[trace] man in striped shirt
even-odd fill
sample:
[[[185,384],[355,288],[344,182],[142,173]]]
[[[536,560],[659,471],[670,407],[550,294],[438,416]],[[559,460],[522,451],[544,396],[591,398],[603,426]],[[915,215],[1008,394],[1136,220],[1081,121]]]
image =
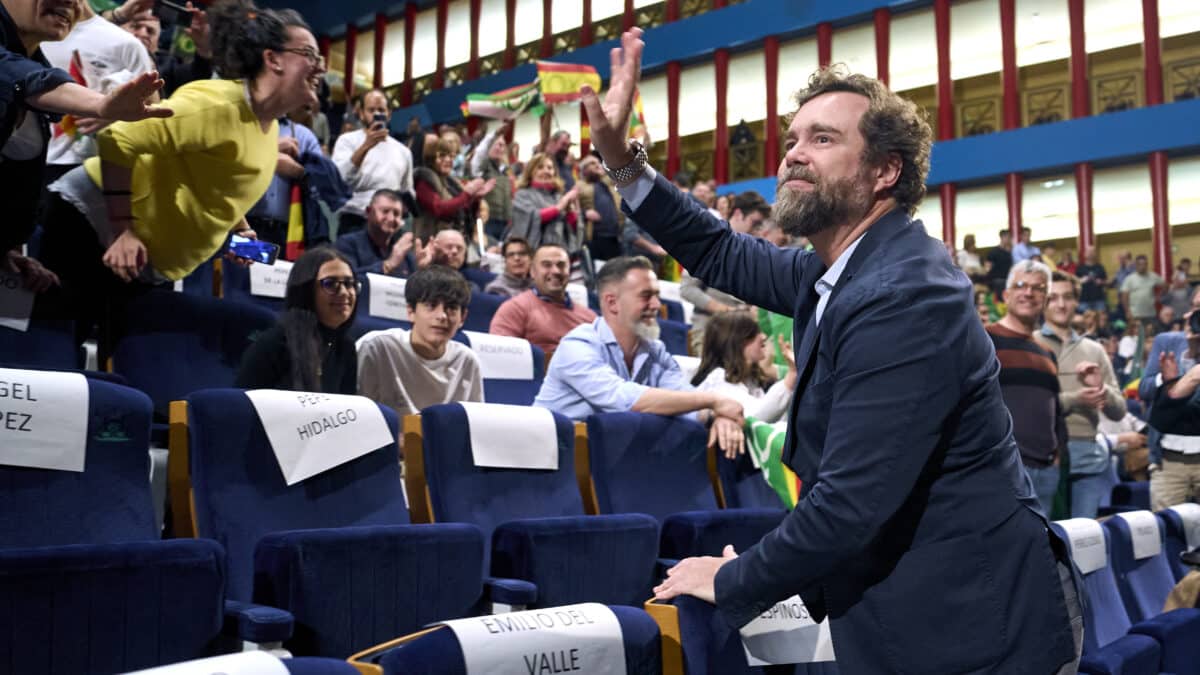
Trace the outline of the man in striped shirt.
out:
[[[1026,260],[1013,265],[1008,277],[1005,294],[1008,310],[1005,316],[987,328],[1001,365],[999,379],[1003,397],[1013,421],[1013,433],[1023,461],[1045,513],[1049,518],[1060,477],[1058,449],[1066,439],[1059,401],[1060,387],[1054,355],[1040,346],[1033,338],[1046,304],[1052,274],[1047,266],[1037,261]]]

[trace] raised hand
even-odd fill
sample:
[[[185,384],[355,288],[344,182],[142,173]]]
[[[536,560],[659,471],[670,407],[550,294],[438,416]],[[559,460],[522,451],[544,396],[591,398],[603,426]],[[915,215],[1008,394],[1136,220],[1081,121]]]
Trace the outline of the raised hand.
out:
[[[162,106],[150,105],[151,100],[163,86],[164,82],[155,71],[141,74],[105,96],[95,116],[107,120],[136,121],[148,118],[164,118],[173,115],[173,110]]]
[[[591,142],[610,167],[621,167],[634,160],[627,150],[626,139],[637,85],[640,79],[641,58],[644,47],[641,29],[635,27],[621,35],[621,47],[612,49],[610,53],[610,81],[609,88],[602,103],[596,91],[587,86],[581,87],[582,103],[587,111],[591,132]]]

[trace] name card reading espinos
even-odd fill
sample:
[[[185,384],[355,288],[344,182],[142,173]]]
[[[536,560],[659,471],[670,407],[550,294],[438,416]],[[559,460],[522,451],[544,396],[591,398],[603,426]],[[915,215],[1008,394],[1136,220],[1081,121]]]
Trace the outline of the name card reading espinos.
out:
[[[292,268],[292,263],[284,260],[278,260],[272,265],[257,263],[249,266],[250,290],[251,295],[278,298],[285,298],[286,292],[287,280]]]
[[[80,472],[84,470],[87,438],[89,392],[86,377],[77,373],[7,369],[0,368],[0,464],[27,467]]]
[[[827,620],[816,623],[798,596],[792,596],[767,610],[740,630],[748,664],[752,666],[817,662],[835,660],[832,642]]]
[[[409,320],[405,295],[406,279],[371,273],[367,273],[369,286],[368,311],[370,316],[405,321]]]
[[[245,392],[258,414],[288,486],[357,458],[393,442],[392,436],[377,404],[365,397],[344,395],[271,390],[254,390]]]
[[[626,673],[621,629],[614,613],[607,606],[595,603],[581,604],[470,618],[444,622],[453,631],[462,648],[468,675],[554,675],[568,673],[603,675],[622,675]]]

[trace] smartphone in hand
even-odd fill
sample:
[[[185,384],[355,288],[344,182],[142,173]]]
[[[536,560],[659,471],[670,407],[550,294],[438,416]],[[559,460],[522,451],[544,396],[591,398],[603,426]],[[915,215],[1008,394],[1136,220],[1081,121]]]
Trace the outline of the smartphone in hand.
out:
[[[228,247],[228,251],[236,257],[262,264],[274,265],[279,252],[279,246],[273,243],[250,238],[232,233]]]

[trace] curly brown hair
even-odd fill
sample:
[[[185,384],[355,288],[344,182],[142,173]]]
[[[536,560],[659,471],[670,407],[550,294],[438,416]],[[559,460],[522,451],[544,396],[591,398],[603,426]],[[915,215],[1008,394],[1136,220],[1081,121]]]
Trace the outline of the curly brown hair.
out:
[[[926,113],[915,104],[892,92],[879,80],[863,75],[849,73],[844,64],[835,64],[815,72],[810,78],[805,88],[795,94],[796,110],[811,100],[826,93],[847,92],[861,95],[868,99],[869,105],[859,122],[859,130],[865,141],[862,159],[868,166],[879,166],[894,154],[903,162],[899,177],[890,194],[911,215],[925,194],[925,181],[928,173],[932,136]]]

